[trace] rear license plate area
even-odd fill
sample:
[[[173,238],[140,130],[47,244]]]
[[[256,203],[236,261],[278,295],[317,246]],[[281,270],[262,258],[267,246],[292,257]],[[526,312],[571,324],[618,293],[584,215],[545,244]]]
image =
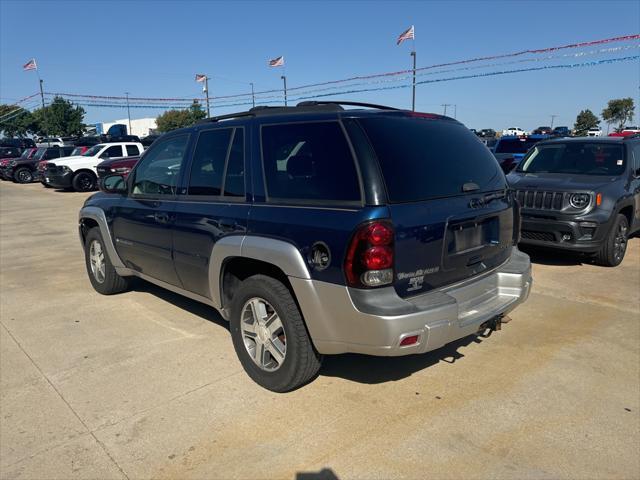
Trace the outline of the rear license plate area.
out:
[[[497,246],[500,242],[500,238],[499,217],[495,216],[489,218],[479,219],[469,222],[461,222],[450,225],[449,230],[449,234],[448,251],[449,255],[459,255],[476,251],[488,246]]]

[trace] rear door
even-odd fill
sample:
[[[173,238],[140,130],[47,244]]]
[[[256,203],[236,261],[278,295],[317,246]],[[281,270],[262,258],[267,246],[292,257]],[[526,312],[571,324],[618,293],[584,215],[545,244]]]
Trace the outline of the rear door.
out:
[[[508,258],[513,244],[514,224],[512,202],[507,194],[505,177],[495,159],[484,145],[460,123],[419,117],[383,115],[360,120],[374,148],[386,186],[392,220],[396,230],[395,287],[399,295],[404,296],[419,294],[434,288],[454,283],[485,272],[502,263]]]
[[[185,289],[203,296],[210,298],[209,271],[210,258],[214,244],[222,237],[246,233],[250,205],[246,200],[245,173],[245,129],[241,127],[230,127],[204,130],[199,133],[191,163],[189,164],[186,186],[177,199],[175,214],[173,242],[175,267],[178,275]]]

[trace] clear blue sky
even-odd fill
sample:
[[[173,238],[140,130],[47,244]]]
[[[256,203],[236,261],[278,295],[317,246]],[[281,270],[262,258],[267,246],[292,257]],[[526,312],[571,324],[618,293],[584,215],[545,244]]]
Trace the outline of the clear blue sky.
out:
[[[247,82],[253,81],[258,89],[281,88],[280,70],[266,67],[267,59],[284,54],[289,86],[411,68],[410,43],[396,46],[395,39],[408,25],[415,24],[418,67],[475,57],[598,39],[620,35],[640,33],[640,1],[535,1],[315,2],[222,2],[162,0],[152,1],[27,1],[0,0],[0,101],[5,104],[38,91],[36,72],[22,72],[23,63],[35,56],[47,91],[120,96],[127,90],[133,96],[180,97],[201,96],[200,87],[193,79],[195,72],[217,77],[210,83],[213,96],[248,92]],[[598,116],[609,98],[632,97],[639,104],[640,65],[637,61],[582,69],[534,72],[455,81],[419,86],[417,93],[418,110],[442,112],[442,103],[457,104],[457,117],[471,128],[505,128],[513,125],[528,129],[550,124],[550,114],[557,114],[555,125],[572,125],[579,110],[590,107]],[[411,89],[348,95],[349,99],[410,107]],[[126,117],[126,110],[87,107],[87,123]],[[158,115],[158,110],[132,110],[132,118]],[[637,55],[640,48],[628,54]]]

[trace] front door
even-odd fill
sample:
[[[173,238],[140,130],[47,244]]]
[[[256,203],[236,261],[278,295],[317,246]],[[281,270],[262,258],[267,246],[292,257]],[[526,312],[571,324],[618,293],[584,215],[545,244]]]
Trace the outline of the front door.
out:
[[[208,274],[213,246],[220,238],[231,235],[239,235],[246,232],[250,204],[246,200],[245,189],[244,128],[217,128],[200,132],[190,166],[184,194],[178,196],[175,214],[174,235],[174,256],[175,268],[184,288],[199,295],[211,298],[211,293]]]
[[[120,257],[127,267],[154,278],[176,286],[181,286],[173,265],[172,252],[172,224],[175,218],[174,214],[176,194],[182,166],[189,140],[189,134],[181,134],[161,140],[146,152],[131,175],[129,195],[119,204],[113,223],[113,227],[116,249]]]

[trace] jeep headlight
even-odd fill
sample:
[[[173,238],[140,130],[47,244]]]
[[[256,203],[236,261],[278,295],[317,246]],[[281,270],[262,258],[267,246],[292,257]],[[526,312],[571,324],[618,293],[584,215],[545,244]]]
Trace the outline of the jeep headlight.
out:
[[[591,195],[587,193],[575,193],[570,195],[569,201],[570,205],[575,208],[581,210],[585,208],[589,205],[591,199]]]

